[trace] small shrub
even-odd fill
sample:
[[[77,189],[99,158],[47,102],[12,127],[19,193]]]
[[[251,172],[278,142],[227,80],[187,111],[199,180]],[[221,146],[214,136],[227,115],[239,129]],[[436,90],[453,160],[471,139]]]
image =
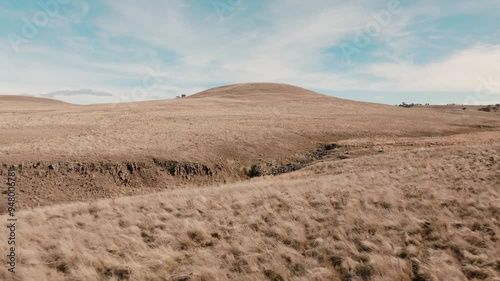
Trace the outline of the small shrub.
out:
[[[255,165],[253,165],[248,173],[248,176],[251,178],[255,177],[259,177],[263,175],[263,174],[259,166]]]

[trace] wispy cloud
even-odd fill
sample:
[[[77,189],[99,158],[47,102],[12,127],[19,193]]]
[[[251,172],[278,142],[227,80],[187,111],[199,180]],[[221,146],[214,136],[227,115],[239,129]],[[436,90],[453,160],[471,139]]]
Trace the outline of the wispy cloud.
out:
[[[59,91],[49,93],[41,94],[41,96],[46,97],[53,98],[65,96],[74,96],[78,95],[93,96],[102,96],[100,97],[107,96],[114,96],[111,94],[103,91],[99,91],[88,89],[83,89],[79,90],[75,90]]]
[[[481,77],[495,77],[500,83],[500,64],[491,63],[495,61],[500,61],[500,46],[484,46],[480,45],[469,49],[459,51],[442,60],[423,65],[419,65],[408,63],[385,63],[370,65],[364,70],[360,71],[368,74],[376,75],[382,79],[383,83],[379,83],[379,90],[387,90],[396,88],[403,91],[468,91],[473,92],[478,84]],[[500,93],[500,87],[495,92]]]
[[[149,68],[159,65],[170,75],[140,98],[174,97],[213,86],[230,83],[260,81],[289,83],[326,92],[341,91],[460,92],[474,92],[479,77],[500,77],[500,71],[493,62],[499,60],[500,36],[498,14],[499,2],[492,0],[469,2],[444,1],[362,0],[343,2],[322,0],[304,1],[295,0],[257,1],[241,0],[231,16],[221,19],[211,1],[175,0],[170,1],[152,0],[146,5],[133,0],[91,2],[76,0],[69,5],[62,6],[48,28],[41,30],[36,39],[24,46],[22,52],[14,55],[5,36],[0,41],[0,60],[4,67],[0,71],[0,94],[45,93],[61,98],[87,97],[81,102],[119,101],[142,85]],[[401,5],[402,12],[391,16],[390,20],[348,64],[341,49],[342,43],[354,41],[360,30],[377,21],[375,17],[395,1]],[[17,3],[0,6],[0,13],[8,16],[6,22],[0,29],[5,35],[20,28],[21,21],[18,17],[36,11],[37,6]],[[452,29],[461,20],[467,20],[471,30]],[[80,89],[98,89],[110,95],[102,96],[89,94],[96,90],[88,90],[87,95]],[[480,34],[474,31],[474,25],[484,31]]]

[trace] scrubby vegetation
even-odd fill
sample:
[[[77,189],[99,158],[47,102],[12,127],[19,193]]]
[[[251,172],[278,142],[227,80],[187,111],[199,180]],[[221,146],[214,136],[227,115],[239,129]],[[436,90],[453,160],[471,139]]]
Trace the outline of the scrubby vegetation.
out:
[[[480,111],[489,112],[499,112],[500,110],[500,104],[495,104],[497,105],[489,105],[485,107],[483,107],[479,109]]]
[[[413,103],[408,104],[408,103],[403,102],[398,106],[400,107],[404,107],[408,108],[418,106],[423,106],[423,104]],[[427,106],[431,105],[427,103],[428,104],[424,104]]]

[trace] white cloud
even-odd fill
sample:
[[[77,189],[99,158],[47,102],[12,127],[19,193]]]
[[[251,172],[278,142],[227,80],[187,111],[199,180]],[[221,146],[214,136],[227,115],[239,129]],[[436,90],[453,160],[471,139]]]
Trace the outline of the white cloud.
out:
[[[62,46],[55,48],[40,44],[24,46],[22,55],[12,56],[4,54],[5,49],[0,47],[0,59],[4,67],[0,74],[1,87],[0,94],[30,93],[34,94],[55,92],[62,90],[96,89],[114,94],[107,100],[120,101],[120,96],[127,96],[148,73],[146,68],[161,64],[163,70],[169,73],[162,84],[150,89],[144,98],[160,96],[171,97],[184,93],[191,94],[209,84],[261,81],[290,83],[309,88],[342,91],[357,90],[392,91],[475,91],[481,77],[500,77],[498,66],[492,62],[500,60],[499,46],[479,46],[451,54],[446,58],[423,65],[417,65],[409,59],[410,50],[420,47],[429,47],[430,41],[414,33],[412,25],[428,23],[431,30],[433,21],[445,15],[469,9],[482,9],[476,4],[446,5],[440,6],[429,0],[416,2],[400,14],[393,16],[389,25],[384,28],[376,43],[384,46],[383,51],[362,50],[387,61],[385,63],[369,64],[365,63],[344,68],[339,67],[343,62],[342,58],[331,54],[325,55],[324,50],[346,40],[352,40],[356,28],[361,28],[374,20],[372,13],[386,8],[389,0],[372,1],[362,0],[335,3],[330,0],[277,0],[267,2],[265,9],[254,11],[249,8],[250,0],[244,0],[236,15],[220,22],[215,10],[200,12],[181,0],[168,1],[152,0],[146,4],[131,0],[116,1],[106,0],[105,5],[110,14],[95,19],[90,24],[96,27],[95,38],[72,32],[70,26],[91,20],[85,17],[94,7],[78,0],[70,13],[54,20],[54,27],[61,26],[61,34],[57,39]],[[160,54],[163,50],[177,55],[175,63],[166,63]],[[433,35],[446,36],[440,32]],[[484,0],[495,5],[493,0]],[[128,80],[127,85],[119,84]]]
[[[492,80],[496,87],[492,87],[494,93],[500,93],[500,64],[494,62],[500,61],[500,45],[495,46],[479,46],[466,50],[460,51],[441,61],[431,63],[424,65],[418,65],[407,63],[387,63],[372,65],[360,72],[379,76],[387,81],[379,85],[378,90],[417,91],[461,91],[474,92],[477,87],[481,85],[481,79]]]

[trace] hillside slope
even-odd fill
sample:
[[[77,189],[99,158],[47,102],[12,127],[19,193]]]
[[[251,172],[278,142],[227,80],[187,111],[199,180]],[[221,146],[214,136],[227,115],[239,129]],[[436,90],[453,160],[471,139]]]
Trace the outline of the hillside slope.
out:
[[[64,102],[58,100],[46,98],[26,96],[8,95],[0,95],[0,113],[5,112],[15,112],[27,110],[40,110],[56,108],[60,109],[66,106],[71,105]]]
[[[29,111],[23,111],[12,105],[0,104],[0,176],[10,164],[19,168],[19,184],[24,187],[20,197],[20,207],[45,205],[71,201],[90,200],[153,192],[168,189],[238,181],[255,175],[280,173],[298,169],[319,158],[325,153],[325,146],[348,140],[382,138],[393,140],[403,137],[437,137],[457,134],[498,130],[500,126],[498,115],[461,110],[445,112],[431,108],[404,108],[345,100],[327,96],[289,85],[259,83],[232,85],[209,90],[185,99],[133,103],[78,106],[31,98],[21,97],[16,102],[22,105],[26,99],[31,99]]]
[[[408,142],[393,143],[380,141],[372,143],[379,153],[356,156],[357,150],[371,145],[367,141],[345,144],[355,149],[348,155],[353,158],[329,159],[309,166],[301,171],[275,177],[260,178],[246,183],[187,190],[172,191],[151,195],[54,206],[22,211],[17,216],[22,225],[18,239],[19,271],[14,276],[4,267],[0,267],[0,280],[28,280],[49,281],[70,280],[173,280],[177,281],[228,280],[318,280],[386,281],[447,280],[498,280],[500,276],[500,189],[500,133],[488,133],[469,138],[443,137],[438,141],[429,139],[416,144]],[[0,251],[7,252],[7,243],[0,243]]]
[[[267,102],[265,101],[310,99],[326,97],[315,92],[302,88],[286,84],[268,83],[247,83],[245,84],[240,84],[228,85],[214,88],[189,96],[189,98],[215,98],[238,99],[253,100]]]
[[[350,101],[322,95],[303,89],[287,85],[258,83],[233,85],[213,89],[194,95],[190,98],[174,100],[132,103],[79,106],[73,106],[46,99],[37,99],[29,104],[40,104],[32,111],[21,115],[3,111],[0,121],[0,134],[9,137],[1,140],[0,153],[0,163],[51,160],[99,160],[106,159],[129,160],[162,156],[167,156],[172,159],[210,163],[216,158],[229,159],[246,159],[268,156],[273,159],[287,156],[292,151],[312,149],[320,142],[362,137],[383,136],[413,136],[440,135],[500,127],[497,116],[487,114],[471,116],[466,112],[459,114],[444,114],[432,109],[405,109],[384,105]],[[19,108],[10,103],[6,105],[0,104],[0,113],[4,110],[12,111]],[[21,109],[25,99],[36,98],[18,97]],[[45,110],[50,102],[50,111]]]

